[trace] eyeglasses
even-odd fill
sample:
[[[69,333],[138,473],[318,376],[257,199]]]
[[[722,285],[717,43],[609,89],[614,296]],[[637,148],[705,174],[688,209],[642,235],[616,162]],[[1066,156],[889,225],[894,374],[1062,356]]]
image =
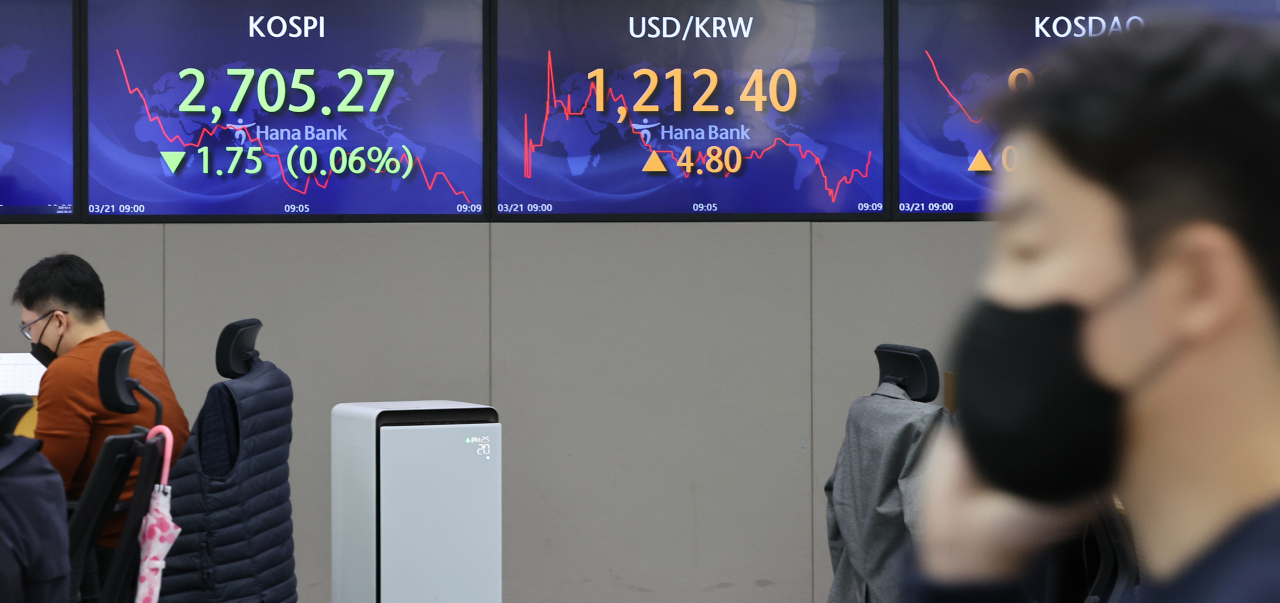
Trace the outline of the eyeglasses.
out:
[[[28,341],[34,340],[31,332],[31,328],[36,324],[57,312],[62,312],[67,313],[63,310],[51,310],[45,314],[30,323],[22,324],[18,327],[21,333]]]

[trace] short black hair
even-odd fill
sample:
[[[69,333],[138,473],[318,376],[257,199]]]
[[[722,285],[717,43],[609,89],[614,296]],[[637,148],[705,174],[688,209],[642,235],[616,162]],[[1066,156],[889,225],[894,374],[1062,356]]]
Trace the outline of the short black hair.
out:
[[[78,311],[82,318],[91,320],[103,317],[105,313],[105,295],[103,285],[97,273],[88,262],[78,256],[70,254],[59,254],[42,259],[22,275],[12,297],[11,303],[17,303],[34,312],[41,314],[53,310]]]
[[[1271,31],[1244,24],[1209,21],[1170,21],[1112,36],[1096,38],[1068,48],[1049,58],[1032,88],[1011,95],[996,106],[994,116],[1007,132],[1023,130],[1042,134],[1077,170],[1115,192],[1127,210],[1135,254],[1145,263],[1163,238],[1184,224],[1201,221],[1219,224],[1239,237],[1265,282],[1273,304],[1280,299],[1280,43]]]

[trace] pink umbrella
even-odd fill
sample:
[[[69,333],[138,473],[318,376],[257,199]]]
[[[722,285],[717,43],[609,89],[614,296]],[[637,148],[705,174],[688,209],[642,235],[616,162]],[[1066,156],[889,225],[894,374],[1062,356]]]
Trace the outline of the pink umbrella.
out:
[[[163,425],[158,425],[150,430],[147,436],[148,441],[159,432],[165,436],[165,450],[160,483],[156,484],[152,496],[149,511],[143,520],[139,536],[141,548],[141,557],[138,586],[135,603],[157,603],[159,596],[162,571],[165,566],[164,560],[174,543],[181,529],[173,523],[170,510],[171,492],[168,482],[173,443],[173,437],[169,428]]]

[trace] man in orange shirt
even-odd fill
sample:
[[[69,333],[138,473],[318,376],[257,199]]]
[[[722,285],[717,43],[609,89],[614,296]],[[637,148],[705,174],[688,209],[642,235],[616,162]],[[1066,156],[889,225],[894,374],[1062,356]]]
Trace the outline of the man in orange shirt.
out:
[[[68,499],[80,497],[107,437],[129,433],[134,426],[153,427],[154,415],[151,402],[140,398],[141,411],[129,416],[107,411],[99,398],[98,381],[99,359],[107,346],[127,339],[137,346],[132,359],[130,374],[163,403],[163,422],[174,432],[174,461],[188,438],[190,427],[159,361],[139,343],[123,333],[111,330],[105,320],[105,298],[103,284],[92,267],[79,256],[64,254],[43,259],[23,274],[11,300],[21,306],[21,333],[32,342],[32,354],[47,367],[39,389],[35,438],[43,441],[42,452],[61,475]],[[109,520],[99,545],[110,548],[117,547],[126,516],[122,513]],[[122,499],[131,499],[137,474],[136,467],[122,494]]]

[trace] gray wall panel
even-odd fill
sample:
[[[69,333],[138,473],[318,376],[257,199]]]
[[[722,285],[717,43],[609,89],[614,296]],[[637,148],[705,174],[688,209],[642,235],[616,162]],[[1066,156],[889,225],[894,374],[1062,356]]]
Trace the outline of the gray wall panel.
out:
[[[168,370],[180,399],[193,422],[209,385],[217,381],[213,351],[222,326],[234,320],[253,316],[265,322],[258,343],[264,357],[288,372],[295,383],[294,436],[290,462],[298,579],[301,601],[329,601],[330,550],[329,411],[340,402],[445,398],[478,403],[489,403],[488,224],[260,224],[256,225],[167,225],[167,316]]]
[[[496,405],[507,428],[505,486],[505,577],[509,601],[825,601],[830,579],[822,488],[839,448],[848,404],[875,386],[874,345],[890,341],[928,347],[947,368],[950,332],[971,298],[990,226],[982,223],[873,224],[869,223],[637,224],[0,225],[1,279],[7,295],[26,266],[49,254],[67,250],[87,257],[105,279],[110,324],[138,338],[163,359],[189,417],[194,420],[208,386],[217,380],[212,357],[217,335],[226,322],[253,315],[266,321],[260,348],[295,378],[295,439],[291,464],[300,589],[305,601],[329,601],[329,408],[342,401],[443,397]],[[0,338],[0,351],[27,351],[17,331]]]
[[[895,343],[924,347],[933,353],[942,372],[951,368],[950,339],[955,326],[972,300],[985,256],[990,224],[981,222],[949,223],[815,223],[813,239],[813,281],[814,493],[814,601],[825,601],[833,575],[826,540],[825,498],[822,488],[831,473],[844,435],[844,426],[850,403],[857,397],[873,392],[879,374],[873,350],[880,343]]]
[[[504,563],[506,600],[574,602],[681,601],[797,601],[811,598],[810,455],[801,445],[810,435],[810,235],[807,223],[737,224],[494,224],[493,229],[493,399],[506,427]]]
[[[158,358],[164,359],[163,336],[163,225],[33,225],[7,224],[0,228],[0,291],[5,307],[10,308],[1,324],[11,324],[10,330],[0,329],[0,352],[28,352],[31,344],[15,329],[20,322],[18,308],[8,306],[8,301],[23,272],[41,258],[58,253],[74,253],[86,259],[95,268],[104,284],[108,325],[131,335]]]

